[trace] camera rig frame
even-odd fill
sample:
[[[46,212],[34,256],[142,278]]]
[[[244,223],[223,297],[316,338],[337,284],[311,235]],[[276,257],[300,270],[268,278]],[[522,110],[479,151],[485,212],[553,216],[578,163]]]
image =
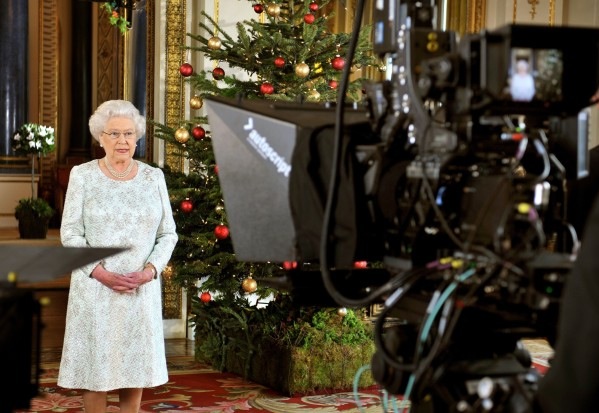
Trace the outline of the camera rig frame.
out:
[[[524,412],[530,410],[539,377],[521,343],[522,338],[543,337],[553,341],[563,286],[576,256],[579,241],[575,230],[567,221],[568,197],[567,182],[588,174],[586,111],[599,84],[599,29],[513,25],[465,36],[458,42],[456,34],[433,28],[434,6],[418,1],[385,1],[377,2],[375,13],[375,51],[389,61],[391,77],[386,81],[365,83],[365,100],[359,107],[344,104],[344,83],[350,74],[347,67],[339,89],[339,102],[321,104],[257,102],[210,97],[206,98],[211,127],[219,136],[213,145],[235,252],[241,261],[295,261],[298,265],[275,280],[259,280],[290,291],[300,304],[359,307],[381,302],[382,308],[375,325],[376,352],[372,360],[373,376],[390,393],[410,400],[412,412]],[[529,58],[535,71],[535,98],[518,102],[508,91],[516,59]],[[239,170],[253,170],[261,185],[240,184]],[[286,234],[264,234],[261,223],[274,219]],[[355,268],[357,261],[375,263],[370,269]],[[573,43],[587,52],[584,56],[574,52]]]

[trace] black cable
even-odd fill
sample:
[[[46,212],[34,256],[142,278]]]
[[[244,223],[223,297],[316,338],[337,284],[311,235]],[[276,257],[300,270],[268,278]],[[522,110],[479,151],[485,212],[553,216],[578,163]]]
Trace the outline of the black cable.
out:
[[[359,307],[369,304],[376,295],[357,300],[347,298],[338,291],[332,280],[329,266],[331,250],[329,246],[332,225],[334,221],[333,213],[337,203],[337,191],[339,179],[339,171],[343,145],[344,115],[346,96],[349,80],[350,70],[354,57],[359,35],[365,4],[365,0],[359,0],[356,6],[356,13],[346,56],[345,65],[343,70],[338,92],[335,121],[334,146],[327,200],[323,216],[320,251],[320,266],[322,278],[327,291],[338,304],[348,307]]]

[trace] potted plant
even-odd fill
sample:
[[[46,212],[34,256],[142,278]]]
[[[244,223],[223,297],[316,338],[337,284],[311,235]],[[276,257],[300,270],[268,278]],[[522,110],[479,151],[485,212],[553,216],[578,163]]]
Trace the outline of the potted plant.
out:
[[[29,239],[46,238],[49,222],[55,211],[45,199],[35,197],[35,163],[37,159],[51,152],[55,149],[55,143],[54,128],[33,123],[28,123],[21,126],[13,136],[11,142],[13,151],[18,155],[25,155],[31,157],[31,198],[20,199],[15,209],[15,217],[18,221],[20,237]]]

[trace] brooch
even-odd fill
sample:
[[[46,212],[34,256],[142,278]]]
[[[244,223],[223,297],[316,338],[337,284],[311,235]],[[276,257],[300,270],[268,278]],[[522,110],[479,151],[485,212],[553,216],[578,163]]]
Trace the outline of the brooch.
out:
[[[153,181],[154,179],[152,175],[152,170],[148,169],[146,169],[144,170],[145,178],[147,181]]]

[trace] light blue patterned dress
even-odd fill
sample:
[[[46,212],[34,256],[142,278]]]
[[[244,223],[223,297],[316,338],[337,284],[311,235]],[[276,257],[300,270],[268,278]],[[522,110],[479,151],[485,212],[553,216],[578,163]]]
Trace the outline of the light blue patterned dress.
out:
[[[108,391],[121,388],[138,388],[158,386],[168,381],[164,344],[160,277],[139,287],[135,294],[117,293],[89,276],[98,261],[73,271],[71,275],[64,342],[58,380],[60,387],[102,391]],[[138,161],[138,172],[133,179],[126,181],[112,180],[101,171],[98,160],[73,167],[70,176],[60,231],[63,247],[127,247],[127,251],[105,258],[105,268],[116,273],[125,273],[142,270],[147,261],[153,263],[159,274],[167,264],[178,240],[163,171]]]

